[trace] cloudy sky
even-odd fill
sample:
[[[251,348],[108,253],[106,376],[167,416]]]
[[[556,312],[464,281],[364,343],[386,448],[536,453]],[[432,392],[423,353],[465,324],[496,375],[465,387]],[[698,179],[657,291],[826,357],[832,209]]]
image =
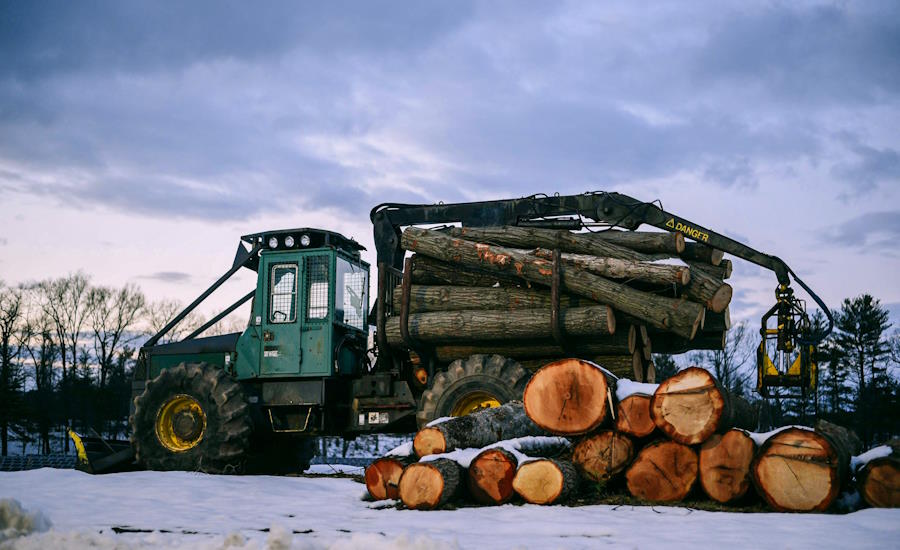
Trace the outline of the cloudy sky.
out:
[[[900,315],[900,5],[896,1],[655,3],[613,2],[371,2],[3,2],[0,13],[0,278],[16,283],[85,270],[100,284],[139,283],[151,297],[190,300],[230,265],[239,235],[271,228],[314,226],[340,231],[373,249],[367,211],[380,201],[447,202],[614,189],[648,201],[660,198],[666,209],[784,258],[833,308],[845,297],[869,291]],[[733,317],[754,319],[773,300],[774,276],[741,262],[735,267]],[[244,293],[254,282],[249,271],[227,289],[217,304]]]

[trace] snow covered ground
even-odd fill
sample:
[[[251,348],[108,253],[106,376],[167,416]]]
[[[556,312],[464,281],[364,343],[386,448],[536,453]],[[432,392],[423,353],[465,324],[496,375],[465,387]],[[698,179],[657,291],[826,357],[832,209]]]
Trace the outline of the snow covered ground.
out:
[[[215,476],[192,473],[139,472],[94,476],[71,470],[42,469],[22,472],[0,473],[0,548],[208,548],[333,549],[550,548],[729,548],[897,548],[900,537],[900,510],[868,509],[846,515],[706,512],[674,507],[590,506],[573,508],[507,505],[493,508],[466,508],[433,512],[398,510],[381,503],[364,501],[365,486],[351,479],[334,477]],[[33,515],[15,520],[8,519],[16,511],[4,513],[3,499],[15,499]],[[19,531],[37,530],[28,536],[13,536],[17,524]],[[327,474],[328,465],[315,468]],[[6,501],[7,511],[16,508]]]

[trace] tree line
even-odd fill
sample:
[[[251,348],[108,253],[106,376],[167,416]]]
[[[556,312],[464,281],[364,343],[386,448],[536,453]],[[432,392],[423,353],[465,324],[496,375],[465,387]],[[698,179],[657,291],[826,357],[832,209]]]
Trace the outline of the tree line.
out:
[[[823,418],[853,429],[869,445],[885,441],[900,434],[900,330],[891,330],[889,313],[876,298],[867,294],[843,300],[841,307],[831,312],[835,322],[834,330],[820,345],[812,358],[817,367],[818,391],[804,399],[785,396],[785,391],[776,391],[771,399],[763,402],[755,392],[756,376],[756,353],[760,338],[758,332],[744,322],[728,331],[725,350],[696,352],[678,360],[670,356],[656,356],[657,382],[669,377],[688,364],[698,365],[711,371],[726,388],[755,402],[760,409],[763,429],[791,424],[807,424],[814,418]],[[811,318],[812,330],[818,332],[827,329],[827,321],[822,311],[816,311]]]
[[[158,331],[181,310],[181,304],[172,300],[150,301],[136,284],[114,287],[92,284],[88,276],[79,272],[64,277],[14,286],[0,282],[0,455],[8,455],[11,438],[19,443],[21,452],[45,454],[70,450],[64,428],[71,427],[80,433],[119,437],[125,434],[131,392],[130,378],[140,344]],[[164,341],[179,339],[204,322],[201,316],[192,314],[179,324]],[[235,327],[233,320],[227,320],[210,329],[210,335]]]

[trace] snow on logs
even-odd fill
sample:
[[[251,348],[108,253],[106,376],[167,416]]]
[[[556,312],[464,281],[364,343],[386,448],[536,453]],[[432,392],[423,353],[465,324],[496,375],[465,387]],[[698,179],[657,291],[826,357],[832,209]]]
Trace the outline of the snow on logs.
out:
[[[853,459],[858,491],[861,496],[870,506],[895,508],[900,507],[900,439],[896,438],[884,445],[875,448]]]
[[[721,432],[733,427],[752,429],[756,424],[751,407],[745,400],[732,394],[723,388],[707,370],[696,367],[689,367],[661,383],[651,399],[650,405],[652,418],[659,429],[674,441],[688,445],[701,443],[717,432]]]
[[[780,511],[824,511],[834,502],[840,491],[849,481],[849,459],[859,441],[849,430],[820,420],[815,429],[792,427],[782,430],[767,438],[758,451],[751,465],[752,478],[758,492],[773,509]]]
[[[435,454],[445,453],[454,449],[481,448],[499,441],[530,436],[545,435],[544,430],[533,422],[527,415],[521,402],[513,401],[499,407],[485,409],[465,416],[455,417],[426,426],[417,433],[413,441],[413,449],[419,457]]]
[[[470,463],[468,469],[468,483],[469,493],[475,501],[484,504],[498,505],[510,501],[515,495],[513,481],[519,468],[520,462],[528,460],[532,456],[543,457],[556,455],[570,446],[566,439],[554,437],[526,437],[491,446],[480,451]]]
[[[524,407],[528,416],[538,426],[551,433],[562,435],[578,435],[587,433],[598,427],[607,417],[608,407],[612,405],[612,397],[610,387],[615,377],[594,363],[579,359],[563,359],[545,365],[532,376],[525,388],[523,397]]]

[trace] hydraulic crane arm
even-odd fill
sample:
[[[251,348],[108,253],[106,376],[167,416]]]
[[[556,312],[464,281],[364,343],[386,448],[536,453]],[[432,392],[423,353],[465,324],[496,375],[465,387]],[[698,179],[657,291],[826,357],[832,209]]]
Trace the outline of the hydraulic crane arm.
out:
[[[579,195],[555,196],[538,195],[516,199],[452,204],[417,205],[387,203],[376,206],[371,212],[380,273],[386,265],[396,270],[401,269],[404,253],[399,244],[401,228],[408,225],[460,223],[464,226],[526,226],[578,230],[591,224],[634,230],[645,224],[667,231],[680,233],[693,240],[773,271],[778,282],[776,290],[777,303],[763,318],[763,346],[768,335],[778,334],[778,351],[807,350],[820,342],[831,332],[834,322],[829,308],[779,257],[769,255],[696,223],[666,211],[656,204],[645,202],[616,192],[592,192]],[[797,282],[821,309],[828,320],[828,328],[813,335],[802,302],[795,297],[790,287],[791,279]],[[767,319],[778,314],[778,329],[766,329]]]

